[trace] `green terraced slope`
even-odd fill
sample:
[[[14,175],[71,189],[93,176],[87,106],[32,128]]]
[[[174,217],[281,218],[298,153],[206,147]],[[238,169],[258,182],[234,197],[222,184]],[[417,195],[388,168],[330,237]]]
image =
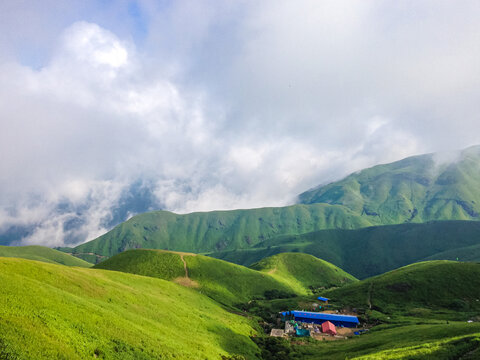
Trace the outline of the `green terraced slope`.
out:
[[[248,248],[265,240],[283,234],[300,234],[326,228],[357,228],[371,225],[368,221],[353,215],[351,211],[341,206],[334,206],[323,204],[313,205],[297,205],[280,208],[267,208],[246,210],[218,211],[180,215],[164,211],[159,211],[138,215],[119,225],[101,237],[72,249],[60,249],[71,252],[76,256],[90,258],[92,253],[99,255],[97,260],[102,260],[125,250],[139,248],[161,249],[199,253],[232,249]]]
[[[400,268],[378,276],[347,285],[341,288],[325,291],[326,296],[332,299],[332,301],[353,306],[379,310],[388,313],[400,309],[416,309],[420,308],[433,309],[443,308],[457,310],[467,310],[480,312],[480,263],[466,263],[441,260],[416,263]]]
[[[316,290],[341,286],[357,280],[355,278],[341,269],[323,260],[317,258],[311,255],[299,253],[283,253],[263,259],[252,265],[251,268],[267,274],[296,290],[298,294],[304,289],[309,289]]]
[[[321,287],[340,286],[355,280],[352,276],[326,262],[305,254],[288,254],[265,260],[257,265],[255,270],[220,260],[195,254],[170,252],[159,250],[129,250],[114,256],[107,260],[96,265],[95,268],[113,270],[155,277],[167,280],[171,280],[194,289],[225,305],[232,306],[241,303],[245,303],[256,298],[263,298],[267,292],[274,296],[305,295],[311,293],[311,286]],[[271,265],[276,265],[278,272],[272,271]]]
[[[384,224],[397,224],[407,222],[424,222],[434,220],[480,220],[480,145],[463,150],[454,161],[441,163],[435,160],[440,156],[432,154],[411,157],[400,161],[384,165],[379,165],[353,174],[342,180],[306,192],[300,195],[299,200],[303,204],[322,203],[345,206],[356,214],[372,222]]]
[[[0,258],[0,359],[161,359],[220,359],[224,356],[242,355],[249,359],[257,359],[258,349],[249,337],[257,333],[253,320],[226,311],[219,304],[195,291],[165,280],[111,271],[61,266],[23,259]]]
[[[248,266],[262,258],[285,252],[298,252],[311,254],[327,261],[343,269],[350,274],[360,279],[376,275],[425,259],[458,259],[462,261],[469,261],[477,259],[479,255],[480,235],[480,222],[470,221],[440,221],[421,224],[407,224],[371,227],[354,230],[324,230],[296,236],[282,236],[268,240],[250,249],[233,251],[211,253],[210,256]]]
[[[16,247],[12,246],[0,246],[0,257],[11,257],[22,258],[50,263],[60,264],[69,266],[90,267],[92,266],[92,264],[71,255],[66,254],[63,252],[42,246],[20,246]]]

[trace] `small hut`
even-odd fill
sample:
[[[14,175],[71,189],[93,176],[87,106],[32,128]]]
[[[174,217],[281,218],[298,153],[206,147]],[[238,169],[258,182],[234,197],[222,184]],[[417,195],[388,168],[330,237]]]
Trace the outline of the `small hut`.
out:
[[[327,322],[322,323],[322,331],[323,333],[327,333],[333,336],[337,334],[337,332],[334,324],[329,321],[325,321]]]
[[[326,304],[328,304],[329,299],[321,296],[317,297],[317,299],[325,303]]]

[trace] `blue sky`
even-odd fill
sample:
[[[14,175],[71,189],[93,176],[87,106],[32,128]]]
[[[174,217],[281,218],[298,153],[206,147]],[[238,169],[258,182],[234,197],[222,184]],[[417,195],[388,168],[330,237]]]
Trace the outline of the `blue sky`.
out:
[[[479,143],[480,125],[480,3],[476,1],[267,1],[126,1],[11,1],[0,2],[0,233],[14,226],[36,226],[23,243],[62,245],[68,236],[85,241],[107,230],[105,226],[133,184],[144,184],[157,207],[179,212],[284,205],[295,202],[295,196],[310,187],[340,178],[358,169],[420,153],[459,149]],[[73,221],[82,224],[73,236],[64,225]]]

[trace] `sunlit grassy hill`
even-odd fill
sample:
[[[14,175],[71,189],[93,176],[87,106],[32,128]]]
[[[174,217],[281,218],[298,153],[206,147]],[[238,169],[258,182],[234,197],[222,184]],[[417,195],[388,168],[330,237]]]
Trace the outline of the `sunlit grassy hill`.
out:
[[[60,264],[69,266],[90,267],[92,266],[92,264],[73,256],[57,250],[42,246],[0,246],[0,257],[14,257],[40,261],[50,263]]]
[[[291,295],[294,289],[269,276],[248,268],[227,262],[199,255],[170,252],[158,250],[140,250],[129,250],[114,256],[107,260],[94,266],[98,268],[120,271],[150,276],[173,281],[194,289],[208,296],[225,305],[232,305],[249,301],[254,298],[263,297],[265,292],[271,290],[278,290]],[[301,289],[303,294],[307,293],[305,289]],[[183,262],[185,262],[186,270]]]
[[[283,253],[263,259],[252,265],[251,268],[267,274],[281,282],[288,285],[299,292],[306,288],[315,290],[325,288],[341,286],[357,280],[355,278],[341,269],[323,260],[317,258],[311,255],[299,253]]]
[[[441,260],[416,263],[400,268],[381,275],[325,292],[327,296],[340,303],[360,307],[377,309],[383,312],[388,312],[393,309],[436,308],[443,308],[457,310],[469,310],[480,311],[480,263],[466,263]]]
[[[156,250],[139,250],[126,251],[96,265],[95,267],[150,276],[173,281],[193,288],[223,304],[231,306],[267,296],[286,296],[296,294],[304,295],[312,292],[309,286],[340,286],[354,280],[353,277],[332,265],[309,255],[297,254],[278,256],[274,259],[266,259],[257,267],[259,271],[205,256],[185,253],[179,253]],[[269,268],[269,264],[278,264],[278,273]]]
[[[220,359],[222,355],[240,354],[255,360],[258,349],[249,337],[256,333],[254,321],[228,312],[214,301],[196,291],[165,280],[112,271],[67,267],[22,259],[0,258],[0,359],[86,359],[91,358],[120,359]]]

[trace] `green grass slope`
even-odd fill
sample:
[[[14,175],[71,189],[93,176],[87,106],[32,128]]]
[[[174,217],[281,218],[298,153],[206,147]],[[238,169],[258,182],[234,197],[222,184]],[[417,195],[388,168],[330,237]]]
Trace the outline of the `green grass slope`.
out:
[[[42,246],[20,246],[16,247],[12,246],[0,246],[0,257],[11,257],[22,258],[50,263],[60,264],[69,266],[90,267],[92,266],[92,264],[71,255],[66,254],[63,252]]]
[[[352,174],[344,179],[306,192],[300,195],[299,200],[303,204],[322,203],[345,206],[361,217],[382,224],[396,224],[406,222],[424,222],[434,220],[480,220],[480,145],[463,150],[454,161],[438,162],[439,156],[434,154],[416,156],[385,165],[380,165]]]
[[[138,248],[161,249],[199,253],[232,249],[248,248],[265,240],[283,234],[301,234],[325,228],[357,228],[372,225],[366,220],[352,214],[346,207],[321,204],[312,205],[297,205],[280,208],[268,208],[244,210],[218,211],[180,215],[165,211],[159,211],[138,215],[119,225],[107,233],[96,239],[71,249],[62,249],[80,257],[91,257],[92,253],[99,255],[99,259],[112,256],[125,250]]]
[[[317,258],[311,255],[299,253],[283,253],[263,259],[250,267],[259,271],[268,274],[279,281],[289,286],[298,293],[302,293],[307,289],[316,290],[341,286],[357,280],[355,278],[341,269],[323,260]]]
[[[96,265],[95,268],[114,270],[160,278],[166,280],[171,280],[194,289],[225,305],[232,306],[239,303],[247,302],[255,298],[262,298],[266,291],[277,290],[290,294],[295,290],[270,276],[248,268],[227,262],[199,255],[170,252],[159,250],[149,250],[139,249],[137,250],[129,250],[114,256]],[[302,288],[300,293],[305,294],[307,290]]]
[[[398,309],[403,309],[409,311],[420,308],[433,309],[446,308],[444,309],[480,311],[480,263],[466,263],[441,260],[416,263],[400,268],[378,276],[347,285],[341,288],[330,290],[325,293],[332,301],[358,307],[370,308],[388,313]]]
[[[226,252],[210,253],[211,256],[248,266],[265,257],[284,252],[299,252],[311,254],[327,261],[341,268],[356,277],[361,279],[380,274],[425,259],[456,259],[469,261],[476,259],[474,250],[479,248],[471,249],[467,247],[480,245],[480,222],[470,221],[440,221],[421,224],[406,224],[372,227],[353,230],[325,230],[294,236],[282,236],[268,240],[251,249]],[[468,250],[473,251],[468,255]]]
[[[200,255],[170,252],[159,250],[129,250],[114,256],[96,265],[95,268],[107,269],[150,276],[177,282],[183,285],[191,287],[225,305],[232,306],[241,303],[245,303],[256,298],[263,298],[266,292],[275,293],[279,295],[298,294],[303,295],[311,293],[312,288],[339,286],[355,280],[351,275],[326,262],[309,255],[301,254],[287,254],[264,260],[253,269],[248,268],[220,260]]]
[[[388,328],[379,327],[373,331],[361,336],[357,336],[347,341],[319,342],[305,346],[298,346],[293,349],[298,351],[295,358],[307,360],[314,359],[342,360],[346,359],[359,360],[448,360],[457,359],[472,360],[477,359],[480,354],[480,323],[474,323],[470,324],[457,322],[451,322],[447,325],[443,322],[436,324],[430,324],[399,326]]]
[[[480,244],[468,246],[448,250],[438,253],[425,258],[424,261],[435,260],[450,260],[461,261],[476,262],[480,262]]]
[[[0,359],[82,359],[93,358],[120,359],[219,359],[223,356],[238,354],[255,360],[258,349],[249,337],[256,332],[255,325],[248,318],[229,313],[212,300],[192,290],[164,280],[112,271],[68,267],[15,258],[0,258]]]

